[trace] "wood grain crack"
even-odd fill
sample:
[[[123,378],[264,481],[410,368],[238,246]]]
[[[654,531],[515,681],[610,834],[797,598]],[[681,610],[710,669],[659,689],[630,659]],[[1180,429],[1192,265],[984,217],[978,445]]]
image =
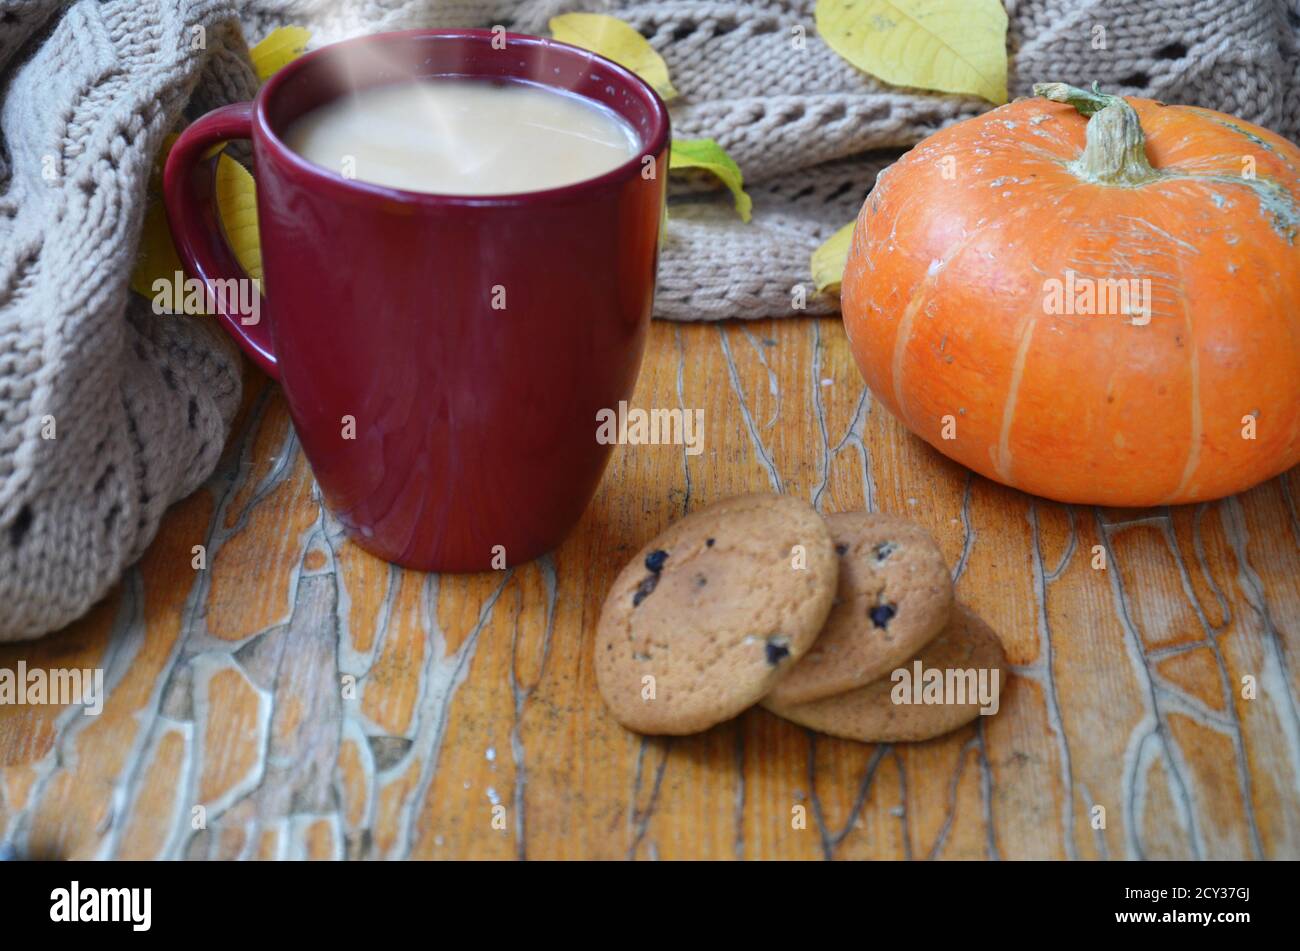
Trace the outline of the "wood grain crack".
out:
[[[660,739],[641,735],[639,739],[637,760],[632,792],[629,802],[628,822],[631,832],[631,840],[627,852],[627,859],[633,860],[646,833],[657,804],[672,745],[672,737]],[[643,813],[637,806],[638,796],[642,784],[645,756],[651,745],[661,750],[662,755],[656,767],[648,803]]]
[[[1117,557],[1110,540],[1110,527],[1103,520],[1100,511],[1094,508],[1095,523],[1106,557],[1107,570],[1118,617],[1125,635],[1125,640],[1134,670],[1144,682],[1148,711],[1138,729],[1145,725],[1150,727],[1143,741],[1153,736],[1160,746],[1163,761],[1171,776],[1171,791],[1188,832],[1194,858],[1200,859],[1204,853],[1204,844],[1184,772],[1185,768],[1171,735],[1142,642],[1131,616]],[[1126,800],[1129,814],[1125,817],[1130,846],[1136,858],[1146,858],[1141,839],[1140,818],[1135,798],[1143,758],[1139,754],[1131,764],[1132,771],[1125,778],[1125,783],[1133,792]],[[1166,520],[1162,517],[1154,523],[1162,526]],[[1154,520],[1139,520],[1146,524]]]
[[[676,389],[678,406],[684,414],[688,412],[685,402],[684,393],[685,353],[682,341],[681,330],[680,326],[674,326],[674,340],[678,356],[676,372]],[[685,486],[682,509],[682,515],[689,514],[691,507],[693,487],[687,444],[683,444],[681,455],[684,482]]]
[[[520,860],[527,859],[526,806],[527,767],[521,729],[525,708],[536,687],[536,683],[526,687],[521,684],[518,674],[519,666],[519,616],[517,615],[512,629],[510,683],[514,712],[510,741],[515,774],[514,814],[516,830],[516,854]],[[557,581],[553,554],[547,554],[536,563],[541,574],[546,594],[545,625],[537,671],[537,682],[541,681],[546,671],[552,642],[557,601]]]
[[[784,494],[783,481],[773,461],[770,453],[760,437],[748,404],[732,352],[727,329],[720,325],[717,329],[727,367],[730,384],[737,397],[744,422],[759,461],[767,474],[773,493]]]
[[[1061,798],[1060,808],[1065,851],[1068,858],[1075,860],[1078,856],[1074,825],[1073,769],[1068,736],[1064,723],[1055,676],[1055,652],[1048,606],[1047,588],[1050,583],[1044,565],[1038,515],[1038,504],[1037,500],[1029,502],[1027,516],[1031,527],[1034,585],[1041,649],[1040,659],[1033,665],[1041,670],[1041,679],[1047,698],[1048,720],[1059,750],[1062,788],[1065,794]]]
[[[818,735],[810,730],[805,730],[809,740],[808,747],[807,774],[810,798],[818,827],[824,859],[828,861],[834,859],[834,851],[853,829],[860,815],[878,768],[883,759],[893,751],[892,744],[877,744],[871,754],[844,823],[838,832],[832,833],[829,828],[817,788],[816,751]]]

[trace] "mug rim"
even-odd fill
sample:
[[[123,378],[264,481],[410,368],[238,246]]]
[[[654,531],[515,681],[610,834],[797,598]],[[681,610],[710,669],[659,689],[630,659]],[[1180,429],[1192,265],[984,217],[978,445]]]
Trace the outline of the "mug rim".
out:
[[[586,192],[625,180],[632,174],[640,174],[644,156],[659,156],[669,144],[670,120],[665,103],[651,85],[626,67],[582,47],[528,34],[505,32],[508,41],[534,48],[555,48],[578,54],[602,66],[626,84],[639,91],[652,108],[652,124],[641,151],[613,169],[599,175],[563,185],[530,191],[480,195],[416,191],[347,178],[311,161],[292,150],[275,131],[267,114],[267,104],[290,77],[327,53],[347,46],[377,44],[431,36],[462,40],[485,40],[498,35],[489,29],[418,29],[370,34],[339,41],[308,52],[276,71],[258,92],[253,101],[253,130],[274,157],[322,188],[342,195],[368,197],[406,204],[430,207],[465,206],[507,206],[576,198]],[[540,79],[531,82],[548,89],[559,89]]]

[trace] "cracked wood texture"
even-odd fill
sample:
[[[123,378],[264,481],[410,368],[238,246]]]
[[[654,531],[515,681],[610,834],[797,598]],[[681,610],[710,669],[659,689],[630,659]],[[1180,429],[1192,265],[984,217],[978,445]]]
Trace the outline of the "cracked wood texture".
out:
[[[907,433],[865,393],[838,320],[831,318],[723,325],[654,325],[634,406],[704,408],[705,453],[692,457],[676,446],[618,447],[595,500],[574,535],[552,556],[504,572],[441,577],[399,570],[356,549],[322,508],[278,390],[251,372],[241,420],[216,476],[168,513],[156,541],[115,592],[76,626],[33,644],[0,646],[0,667],[104,667],[109,692],[101,716],[53,707],[0,707],[0,837],[26,855],[50,857],[567,858],[1300,858],[1300,468],[1233,499],[1184,508],[1113,512],[1044,502],[971,475]],[[869,508],[905,514],[930,527],[949,558],[959,596],[999,630],[1015,668],[997,715],[927,744],[872,746],[817,736],[757,709],[699,736],[667,740],[625,733],[601,708],[589,654],[606,586],[638,547],[687,511],[735,493],[768,489],[804,497],[824,512]],[[206,545],[206,568],[192,568],[192,546]],[[1243,697],[1243,677],[1255,678],[1256,698]]]

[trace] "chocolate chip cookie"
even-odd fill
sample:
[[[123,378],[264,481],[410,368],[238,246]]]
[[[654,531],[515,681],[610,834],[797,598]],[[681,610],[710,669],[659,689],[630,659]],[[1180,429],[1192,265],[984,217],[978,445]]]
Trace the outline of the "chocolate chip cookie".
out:
[[[804,704],[780,705],[767,698],[762,705],[792,722],[834,736],[868,742],[920,741],[947,733],[975,719],[985,709],[991,714],[997,711],[1007,674],[1005,653],[998,636],[986,623],[964,606],[955,604],[952,620],[933,641],[887,676],[863,688]]]
[[[836,600],[826,625],[809,653],[775,685],[770,696],[774,703],[785,706],[813,701],[872,683],[915,654],[937,636],[949,619],[954,599],[948,569],[937,544],[923,527],[906,519],[879,513],[855,512],[827,516],[840,567]]]
[[[740,713],[763,697],[781,675],[807,652],[826,620],[835,593],[838,568],[830,533],[820,516],[804,502],[789,496],[747,495],[729,499],[683,518],[640,551],[616,578],[602,609],[595,643],[595,664],[599,689],[612,714],[627,728],[650,734],[686,734],[700,731]]]

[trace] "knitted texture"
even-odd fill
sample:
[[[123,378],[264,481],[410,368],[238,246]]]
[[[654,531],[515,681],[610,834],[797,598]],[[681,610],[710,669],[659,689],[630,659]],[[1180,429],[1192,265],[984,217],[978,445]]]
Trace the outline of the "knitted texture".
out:
[[[149,174],[167,133],[208,109],[256,92],[245,43],[288,23],[309,27],[315,45],[366,33],[430,26],[504,26],[526,32],[545,32],[548,17],[574,9],[611,13],[635,25],[664,56],[681,97],[671,105],[676,137],[714,137],[740,164],[754,202],[754,220],[741,224],[728,198],[695,178],[675,184],[657,294],[656,316],[680,320],[769,317],[794,314],[794,287],[808,284],[808,254],[854,216],[879,170],[927,134],[989,108],[982,100],[889,87],[847,64],[816,37],[812,0],[661,0],[76,0],[0,0],[0,483],[0,640],[34,636],[69,622],[98,600],[151,540],[165,507],[199,485],[216,463],[239,397],[239,357],[209,319],[158,316],[127,288],[147,204]],[[1009,16],[1010,92],[1027,96],[1034,81],[1100,82],[1106,91],[1215,107],[1298,139],[1300,107],[1300,0],[1004,0]],[[830,312],[833,303],[810,294],[805,314]]]
[[[127,285],[142,228],[150,171],[167,132],[176,126],[188,102],[197,113],[256,92],[239,23],[223,0],[79,2],[66,7],[54,0],[0,1],[0,66],[7,84],[0,115],[0,516],[0,641],[33,636],[62,626],[87,610],[143,551],[167,506],[197,488],[215,466],[238,403],[240,364],[236,352],[205,319],[155,316],[149,302],[129,293]],[[190,50],[195,26],[204,28],[206,50]]]

